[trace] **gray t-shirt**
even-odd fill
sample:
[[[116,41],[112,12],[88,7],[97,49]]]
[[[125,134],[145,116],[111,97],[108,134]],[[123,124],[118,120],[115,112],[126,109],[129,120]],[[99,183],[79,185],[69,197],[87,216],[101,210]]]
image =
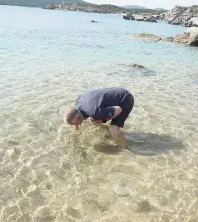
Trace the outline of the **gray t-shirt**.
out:
[[[122,88],[107,88],[105,89],[99,89],[86,92],[79,97],[76,102],[76,107],[78,108],[85,118],[91,117],[95,120],[101,120],[110,118],[114,116],[114,110],[113,106],[120,106],[122,107],[123,102],[125,99],[129,94],[129,93],[126,89]]]

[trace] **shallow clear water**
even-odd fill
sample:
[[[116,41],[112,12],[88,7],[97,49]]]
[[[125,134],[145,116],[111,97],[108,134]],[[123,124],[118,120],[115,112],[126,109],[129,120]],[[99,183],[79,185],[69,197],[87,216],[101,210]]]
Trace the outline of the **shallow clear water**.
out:
[[[198,157],[198,49],[176,44],[148,42],[144,40],[130,39],[127,35],[136,32],[147,32],[165,36],[173,36],[184,31],[183,27],[169,25],[162,22],[155,24],[141,22],[125,21],[118,15],[105,15],[74,12],[54,11],[21,7],[0,6],[0,154],[0,221],[54,221],[58,222],[69,221],[120,221],[153,221],[198,221],[197,183]],[[79,94],[85,90],[111,86],[127,87],[135,96],[135,105],[133,111],[126,123],[124,130],[130,150],[118,152],[114,143],[109,138],[104,127],[96,128],[87,122],[78,133],[73,132],[73,128],[63,124],[59,110],[69,109]],[[143,72],[133,67],[135,63],[145,66],[154,72]],[[90,23],[92,19],[100,21],[98,23]]]

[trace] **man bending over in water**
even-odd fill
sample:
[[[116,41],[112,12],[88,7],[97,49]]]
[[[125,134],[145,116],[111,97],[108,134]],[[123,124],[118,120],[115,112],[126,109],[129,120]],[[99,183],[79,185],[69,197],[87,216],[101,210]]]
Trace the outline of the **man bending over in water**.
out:
[[[68,113],[64,114],[64,121],[70,125],[74,125],[77,130],[84,120],[90,117],[95,124],[105,123],[109,120],[111,120],[111,123],[109,127],[109,131],[114,140],[123,148],[126,146],[126,141],[119,128],[123,128],[125,122],[133,108],[134,102],[134,98],[130,92],[123,88],[106,88],[104,89],[98,89],[86,92],[77,99],[76,104]]]

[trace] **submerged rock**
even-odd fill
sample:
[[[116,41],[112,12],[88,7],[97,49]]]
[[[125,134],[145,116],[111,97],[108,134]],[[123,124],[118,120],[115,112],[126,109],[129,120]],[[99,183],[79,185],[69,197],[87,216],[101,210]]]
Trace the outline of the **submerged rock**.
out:
[[[144,68],[146,68],[142,65],[136,64],[133,64],[132,67],[137,68],[141,68],[139,69]]]
[[[93,23],[98,23],[98,21],[92,20],[90,21]]]
[[[137,73],[139,75],[147,76],[154,75],[155,73],[154,71],[150,69],[143,66],[144,65],[135,64],[132,64],[128,65],[128,66],[133,73]]]
[[[129,37],[136,38],[141,38],[149,40],[158,41],[162,40],[161,39],[161,37],[153,34],[145,33],[135,33],[137,34],[133,34],[129,35]]]

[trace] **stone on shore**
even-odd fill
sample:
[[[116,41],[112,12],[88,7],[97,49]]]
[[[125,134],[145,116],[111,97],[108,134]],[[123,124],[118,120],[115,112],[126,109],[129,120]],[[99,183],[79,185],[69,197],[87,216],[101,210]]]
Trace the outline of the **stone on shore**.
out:
[[[175,37],[167,37],[160,40],[163,42],[173,42],[174,38]]]
[[[187,28],[187,31],[186,29],[185,34],[190,35],[192,33],[198,33],[198,27],[189,27],[191,28]]]
[[[154,18],[152,17],[154,16],[149,16],[151,17],[145,17],[144,20],[146,22],[155,22],[156,24],[157,20]]]
[[[191,33],[189,38],[188,41],[188,45],[191,46],[198,46],[198,32],[196,33]]]
[[[158,41],[162,40],[160,39],[162,38],[158,36],[153,34],[145,33],[137,33],[129,35],[129,37],[134,38],[141,38],[149,40]]]
[[[198,17],[194,17],[192,18],[184,24],[186,25],[184,26],[191,27],[198,27]]]
[[[184,43],[184,44],[188,43],[189,36],[186,34],[179,34],[174,37],[174,42],[179,43]]]
[[[145,17],[141,15],[136,15],[135,18],[136,21],[144,21],[144,19]]]
[[[126,13],[123,17],[123,19],[128,20],[135,20],[135,17],[131,14],[133,13],[128,13],[130,12]]]
[[[174,8],[166,13],[165,14],[165,18],[168,22],[170,24],[178,25],[183,24],[183,25],[188,21],[194,16],[194,14],[193,10],[189,7],[175,6]]]

